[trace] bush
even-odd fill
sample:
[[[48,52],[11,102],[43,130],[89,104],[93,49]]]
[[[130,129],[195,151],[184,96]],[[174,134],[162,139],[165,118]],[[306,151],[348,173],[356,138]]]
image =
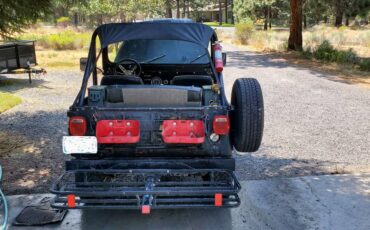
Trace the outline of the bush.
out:
[[[16,37],[16,39],[23,40],[37,40],[37,45],[47,49],[60,50],[75,50],[90,46],[89,45],[91,36],[89,32],[76,32],[73,30],[64,30],[57,33],[50,34],[32,33],[23,34]]]
[[[359,64],[361,70],[365,71],[369,71],[370,73],[370,58],[366,58],[368,59],[363,59]]]
[[[61,17],[56,20],[58,26],[59,25],[65,27],[71,22],[69,21],[71,21],[69,17]]]
[[[353,64],[358,64],[359,60],[358,56],[354,53],[352,49],[350,49],[346,51],[339,51],[335,49],[334,48],[330,43],[330,42],[326,40],[321,44],[320,44],[316,51],[313,52],[313,55],[316,59],[331,62],[335,62]]]
[[[238,40],[243,44],[247,44],[248,42],[248,40],[251,36],[254,30],[254,25],[252,20],[248,19],[246,19],[235,26],[235,33]]]
[[[69,23],[71,21],[69,17],[61,17],[56,20],[58,24],[59,23]]]
[[[89,37],[85,36],[85,34],[80,34],[73,31],[68,31],[68,30],[56,34],[52,34],[41,38],[38,40],[39,44],[45,48],[48,48],[56,50],[72,50],[81,49],[86,45],[88,45]]]

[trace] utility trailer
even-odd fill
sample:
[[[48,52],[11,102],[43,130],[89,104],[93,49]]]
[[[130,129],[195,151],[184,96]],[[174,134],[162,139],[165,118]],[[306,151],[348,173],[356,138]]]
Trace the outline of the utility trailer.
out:
[[[97,28],[93,34],[87,60],[81,63],[87,65],[82,67],[85,71],[80,91],[67,113],[69,120],[69,135],[63,137],[63,152],[72,156],[71,160],[66,161],[64,173],[52,185],[51,192],[56,195],[52,207],[64,209],[138,209],[144,214],[150,213],[151,209],[176,208],[225,207],[237,207],[241,202],[238,196],[241,187],[235,175],[235,160],[232,154],[233,148],[241,152],[253,152],[258,150],[262,140],[264,113],[262,91],[257,80],[250,78],[237,79],[234,84],[230,103],[226,98],[224,87],[222,70],[226,62],[226,54],[223,54],[215,32],[212,28],[203,24],[173,20],[163,20],[150,22],[105,24]],[[95,46],[98,36],[100,43],[99,49]],[[118,47],[117,52],[110,53],[114,47]],[[102,69],[96,66],[101,60]],[[98,78],[98,70],[103,75]]]
[[[0,41],[0,74],[22,74],[26,73],[29,77],[29,81],[30,85],[33,82],[31,78],[33,74],[43,74],[47,72],[41,68],[35,68],[37,65],[36,55],[35,48],[35,41],[27,40],[19,40],[17,41]]]

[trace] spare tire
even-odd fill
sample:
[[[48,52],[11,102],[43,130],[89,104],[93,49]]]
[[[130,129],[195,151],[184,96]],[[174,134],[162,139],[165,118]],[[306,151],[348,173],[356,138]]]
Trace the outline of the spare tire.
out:
[[[231,98],[231,103],[235,109],[231,113],[231,141],[237,151],[242,152],[254,152],[258,150],[261,144],[263,134],[264,122],[264,110],[262,90],[258,81],[252,78],[242,78],[236,80],[233,86]]]

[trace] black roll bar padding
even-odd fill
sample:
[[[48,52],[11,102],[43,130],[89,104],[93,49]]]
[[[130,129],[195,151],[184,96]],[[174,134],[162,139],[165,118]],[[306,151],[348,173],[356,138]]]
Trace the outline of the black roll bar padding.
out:
[[[94,72],[92,68],[93,68],[95,64],[96,54],[96,38],[98,35],[97,31],[94,31],[91,40],[88,57],[87,62],[85,69],[81,87],[79,92],[73,104],[74,105],[83,106],[83,103],[85,95],[88,82],[91,72],[93,72],[94,78],[98,78],[97,77],[96,67]],[[97,79],[94,80],[97,82]]]

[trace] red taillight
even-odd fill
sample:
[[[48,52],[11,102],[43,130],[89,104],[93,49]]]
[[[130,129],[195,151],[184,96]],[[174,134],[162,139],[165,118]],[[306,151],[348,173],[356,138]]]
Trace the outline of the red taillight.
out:
[[[219,135],[225,135],[229,133],[230,125],[229,119],[228,116],[224,115],[216,115],[213,120],[213,132]]]
[[[205,139],[205,135],[204,122],[201,120],[163,120],[163,128],[162,133],[163,141],[168,144],[199,144],[203,143]]]
[[[69,131],[70,135],[75,136],[84,136],[86,132],[87,127],[86,123],[86,119],[84,117],[80,116],[76,116],[74,117],[70,117],[69,122]]]
[[[97,122],[96,129],[96,135],[98,143],[107,144],[131,144],[138,143],[140,139],[140,122],[137,120],[101,120]]]

